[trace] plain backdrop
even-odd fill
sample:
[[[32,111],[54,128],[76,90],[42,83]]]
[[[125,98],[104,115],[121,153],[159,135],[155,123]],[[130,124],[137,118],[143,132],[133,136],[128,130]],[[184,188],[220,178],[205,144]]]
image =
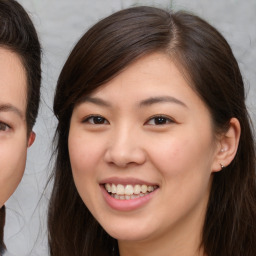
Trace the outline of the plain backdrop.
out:
[[[39,256],[48,256],[46,220],[47,214],[47,204],[50,192],[50,185],[48,190],[44,189],[52,167],[50,160],[52,152],[52,140],[56,124],[52,111],[52,104],[55,86],[60,71],[71,49],[83,33],[92,25],[105,16],[123,8],[135,5],[151,5],[168,8],[188,10],[204,18],[218,29],[228,40],[239,63],[245,82],[248,95],[247,104],[252,116],[254,124],[256,123],[256,104],[255,100],[256,90],[256,0],[248,0],[244,1],[238,0],[175,0],[171,1],[163,0],[154,1],[150,0],[138,1],[130,0],[32,0],[18,0],[29,13],[37,29],[42,46],[43,61],[42,66],[43,73],[41,106],[38,119],[34,129],[37,135],[35,143],[29,150],[26,170],[22,182],[13,195],[6,204],[7,208],[7,221],[5,229],[5,240],[10,254],[20,256],[26,255]]]

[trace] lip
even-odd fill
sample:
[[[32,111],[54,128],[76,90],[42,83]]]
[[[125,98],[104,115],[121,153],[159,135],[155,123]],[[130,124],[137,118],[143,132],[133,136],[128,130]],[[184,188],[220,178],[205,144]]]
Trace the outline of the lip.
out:
[[[125,200],[121,200],[113,198],[106,190],[104,187],[103,183],[100,187],[105,201],[109,207],[115,210],[124,212],[127,211],[132,211],[140,208],[144,206],[150,202],[156,194],[157,193],[159,188],[156,189],[152,192],[142,197],[137,198],[133,199]]]

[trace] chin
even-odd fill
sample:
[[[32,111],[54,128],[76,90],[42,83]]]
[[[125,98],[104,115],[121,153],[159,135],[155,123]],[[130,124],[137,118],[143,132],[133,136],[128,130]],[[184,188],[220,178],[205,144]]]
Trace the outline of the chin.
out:
[[[145,240],[150,237],[149,231],[147,232],[144,230],[140,230],[129,227],[127,228],[118,227],[120,228],[108,228],[104,230],[111,236],[116,239],[120,241],[140,241]]]

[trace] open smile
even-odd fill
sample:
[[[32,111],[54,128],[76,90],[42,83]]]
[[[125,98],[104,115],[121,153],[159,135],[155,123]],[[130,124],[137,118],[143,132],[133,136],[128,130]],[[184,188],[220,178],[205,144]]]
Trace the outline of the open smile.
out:
[[[120,200],[130,200],[135,199],[146,196],[147,195],[157,189],[158,187],[157,185],[135,184],[136,185],[126,184],[128,185],[106,183],[104,186],[109,195],[114,198]]]

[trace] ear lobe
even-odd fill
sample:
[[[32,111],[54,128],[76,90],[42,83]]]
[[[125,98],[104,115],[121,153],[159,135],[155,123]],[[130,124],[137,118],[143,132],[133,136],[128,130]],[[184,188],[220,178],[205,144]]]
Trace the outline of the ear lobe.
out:
[[[28,139],[28,147],[29,147],[34,143],[36,136],[35,132],[31,131],[31,132]]]
[[[231,118],[230,121],[228,131],[221,135],[221,136],[219,140],[219,145],[217,148],[216,158],[214,162],[213,168],[213,172],[217,172],[220,171],[231,163],[235,156],[238,148],[241,131],[240,123],[239,122],[237,118]]]

